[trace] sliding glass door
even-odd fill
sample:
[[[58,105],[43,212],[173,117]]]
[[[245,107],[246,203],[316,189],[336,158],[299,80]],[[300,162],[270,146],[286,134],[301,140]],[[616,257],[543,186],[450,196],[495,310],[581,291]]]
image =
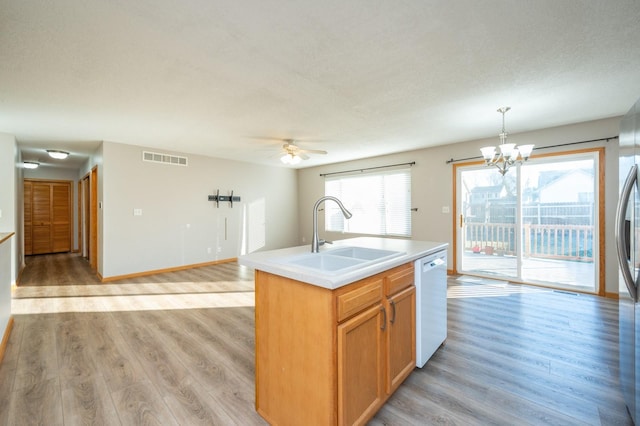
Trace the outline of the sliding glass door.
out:
[[[457,246],[458,272],[551,286],[594,293],[598,291],[598,267],[599,191],[598,183],[599,163],[598,150],[579,153],[549,156],[531,160],[523,165],[511,168],[504,177],[495,169],[484,166],[458,166],[456,175],[458,228],[457,233]]]
[[[503,177],[497,171],[483,166],[459,169],[459,187],[458,191],[461,209],[458,214],[460,227],[458,247],[462,248],[461,264],[463,272],[512,278],[518,277],[517,199],[517,184],[516,173],[509,172]]]

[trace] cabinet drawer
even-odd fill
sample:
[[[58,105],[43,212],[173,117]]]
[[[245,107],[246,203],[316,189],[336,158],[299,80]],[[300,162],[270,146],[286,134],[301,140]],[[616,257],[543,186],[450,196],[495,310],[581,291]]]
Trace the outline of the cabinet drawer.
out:
[[[385,278],[387,288],[386,289],[386,295],[392,295],[401,290],[414,284],[414,268],[412,263],[406,268],[393,273]]]
[[[382,279],[377,279],[355,289],[342,294],[337,295],[337,320],[340,322],[368,307],[382,300],[383,294],[383,290]]]

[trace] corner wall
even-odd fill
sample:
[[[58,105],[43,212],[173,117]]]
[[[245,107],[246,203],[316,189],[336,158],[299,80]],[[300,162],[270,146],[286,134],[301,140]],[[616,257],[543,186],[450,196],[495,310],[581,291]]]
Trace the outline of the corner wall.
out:
[[[18,191],[20,176],[20,171],[16,166],[20,155],[14,135],[0,133],[0,181],[2,184],[0,191],[0,232],[13,232],[17,234],[10,241],[4,244],[11,244],[11,283],[15,283],[20,269],[20,263],[18,247],[18,241],[21,240],[21,230],[18,231]]]
[[[300,244],[310,242],[312,231],[312,207],[315,201],[324,195],[324,180],[319,174],[416,161],[412,168],[412,207],[419,209],[412,213],[412,239],[448,242],[453,249],[453,200],[454,194],[452,165],[445,163],[451,159],[475,157],[480,155],[479,147],[498,144],[497,136],[494,138],[470,141],[384,156],[298,170],[299,190]],[[606,293],[618,293],[618,278],[614,234],[615,213],[618,194],[618,140],[576,145],[550,149],[539,149],[546,146],[617,136],[621,117],[606,119],[518,134],[510,134],[510,141],[519,144],[535,143],[539,153],[559,152],[598,146],[605,146],[605,200],[600,200],[605,206],[605,253],[600,254],[606,258],[605,274]],[[351,238],[354,234],[324,233],[320,237],[332,240]],[[319,214],[319,229],[324,229],[324,216]],[[452,269],[453,255],[449,255],[448,268]],[[443,207],[449,207],[451,213],[442,213]]]
[[[0,181],[2,185],[0,191],[0,233],[17,233],[0,244],[0,340],[7,337],[11,318],[11,287],[16,281],[19,270],[18,238],[17,225],[17,196],[19,172],[16,166],[19,156],[15,138],[11,135],[0,133]],[[0,358],[4,355],[0,346]]]

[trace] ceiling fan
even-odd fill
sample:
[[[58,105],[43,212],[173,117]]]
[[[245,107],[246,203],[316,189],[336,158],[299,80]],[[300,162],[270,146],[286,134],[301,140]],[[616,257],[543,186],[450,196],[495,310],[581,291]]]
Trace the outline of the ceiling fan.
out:
[[[290,164],[293,165],[297,164],[302,160],[306,160],[310,158],[307,154],[316,154],[325,155],[328,153],[323,150],[310,149],[306,149],[302,148],[297,145],[295,140],[291,139],[283,139],[282,154],[281,161],[286,164]]]

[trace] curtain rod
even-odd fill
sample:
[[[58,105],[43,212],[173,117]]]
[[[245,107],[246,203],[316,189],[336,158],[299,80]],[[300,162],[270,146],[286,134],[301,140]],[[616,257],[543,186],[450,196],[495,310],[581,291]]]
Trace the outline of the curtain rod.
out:
[[[611,136],[613,137],[602,138],[582,141],[572,142],[547,146],[537,147],[533,149],[535,150],[552,148],[580,144],[603,141],[608,142],[613,139],[618,139],[618,136]],[[446,164],[449,164],[455,162],[471,160],[484,158],[480,155],[481,156],[476,156],[472,157],[456,159],[451,158],[451,159],[446,161]]]
[[[407,165],[412,166],[416,164],[415,160],[414,162],[402,163],[390,165],[380,166],[376,167],[372,167],[357,169],[344,171],[328,173],[321,173],[320,176],[323,177],[339,174],[357,172],[363,172],[365,171],[378,169],[385,168]]]

